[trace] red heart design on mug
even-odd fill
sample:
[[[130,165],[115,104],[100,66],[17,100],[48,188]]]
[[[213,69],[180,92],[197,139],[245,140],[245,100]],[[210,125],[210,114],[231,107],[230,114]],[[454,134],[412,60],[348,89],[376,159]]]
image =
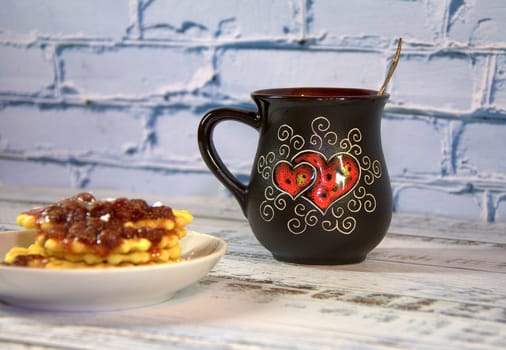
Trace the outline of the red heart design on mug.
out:
[[[274,182],[281,190],[289,194],[294,198],[310,186],[314,179],[315,172],[313,167],[307,164],[301,164],[293,166],[285,162],[281,162],[274,168]]]
[[[324,155],[314,152],[305,152],[294,158],[294,164],[299,164],[309,163],[313,165],[316,171],[315,180],[309,191],[305,192],[306,197],[319,208],[324,211],[332,204],[340,198],[348,193],[354,188],[358,181],[360,176],[360,168],[358,163],[355,158],[347,154],[335,154],[327,160]]]

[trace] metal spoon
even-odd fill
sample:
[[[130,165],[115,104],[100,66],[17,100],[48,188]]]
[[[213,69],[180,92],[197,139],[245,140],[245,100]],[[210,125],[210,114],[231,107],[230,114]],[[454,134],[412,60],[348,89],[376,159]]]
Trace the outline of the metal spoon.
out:
[[[390,80],[395,70],[399,60],[401,51],[402,43],[402,38],[399,38],[397,48],[393,59],[386,77],[378,93],[378,95],[383,95]]]

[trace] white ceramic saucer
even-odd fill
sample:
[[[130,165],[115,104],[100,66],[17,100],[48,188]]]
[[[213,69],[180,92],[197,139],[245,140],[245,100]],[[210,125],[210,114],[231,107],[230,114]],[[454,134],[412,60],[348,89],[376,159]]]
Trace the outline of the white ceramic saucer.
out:
[[[115,310],[145,306],[162,302],[172,297],[177,291],[198,281],[210,271],[225,253],[227,245],[224,241],[210,235],[191,231],[181,240],[183,261],[179,263],[103,269],[83,269],[59,270],[19,267],[0,265],[0,300],[6,303],[26,308],[51,311],[98,311]],[[13,246],[27,246],[34,241],[34,233],[30,231],[8,231],[0,233],[0,262],[4,257],[6,252]]]

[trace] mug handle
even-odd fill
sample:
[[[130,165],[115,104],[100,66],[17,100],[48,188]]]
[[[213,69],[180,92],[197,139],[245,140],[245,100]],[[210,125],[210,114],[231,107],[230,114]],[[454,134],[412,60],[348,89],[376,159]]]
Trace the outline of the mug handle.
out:
[[[232,193],[239,203],[244,214],[246,217],[246,206],[248,194],[248,187],[239,181],[227,168],[223,162],[216,149],[214,144],[213,135],[214,128],[222,121],[236,121],[245,124],[254,128],[258,131],[260,128],[260,116],[257,112],[234,108],[219,108],[209,111],[202,119],[198,128],[198,143],[201,155],[206,164],[210,170],[225,187]]]

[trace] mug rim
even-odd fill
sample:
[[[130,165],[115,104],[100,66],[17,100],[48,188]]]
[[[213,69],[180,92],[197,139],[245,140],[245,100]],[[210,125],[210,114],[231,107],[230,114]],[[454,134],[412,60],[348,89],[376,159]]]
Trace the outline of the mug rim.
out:
[[[334,100],[365,99],[388,99],[391,94],[385,93],[382,95],[378,95],[378,91],[369,89],[361,88],[328,87],[327,87],[288,87],[284,88],[270,88],[257,90],[251,93],[252,98],[284,99],[288,99],[292,100],[297,99]]]

